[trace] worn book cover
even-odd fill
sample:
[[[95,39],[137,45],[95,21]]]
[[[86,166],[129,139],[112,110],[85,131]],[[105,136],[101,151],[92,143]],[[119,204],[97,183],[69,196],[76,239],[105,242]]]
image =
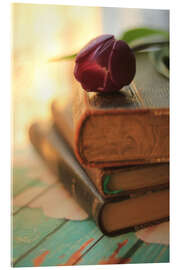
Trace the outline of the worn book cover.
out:
[[[167,186],[169,182],[169,163],[159,163],[157,164],[147,164],[124,166],[120,167],[100,168],[92,168],[85,166],[84,167],[85,170],[90,177],[93,182],[98,190],[104,198],[115,196],[141,191],[150,190],[154,189],[155,190],[161,186],[165,185]],[[52,116],[57,132],[60,132],[65,137],[74,152],[73,128],[72,111],[72,100],[63,108],[60,98],[53,101],[51,107]]]

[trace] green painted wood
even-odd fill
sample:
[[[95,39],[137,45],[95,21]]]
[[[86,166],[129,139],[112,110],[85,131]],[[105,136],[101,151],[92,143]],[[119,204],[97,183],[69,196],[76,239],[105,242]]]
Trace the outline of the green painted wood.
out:
[[[132,257],[130,263],[137,263],[141,262],[144,263],[165,262],[169,262],[169,246],[167,246],[159,244],[149,244],[143,243],[143,244]]]
[[[46,175],[46,169],[49,174],[49,170],[44,166],[44,163],[34,149],[31,144],[27,144],[24,148],[15,150],[14,155],[12,173],[12,196],[13,198],[19,195],[27,190],[27,189],[32,188],[41,187],[39,188],[45,189],[50,186],[57,181],[54,177],[50,177],[51,181],[47,182],[47,179],[44,179],[44,175]],[[13,207],[16,212],[17,208],[13,206]],[[36,192],[35,196],[36,198],[37,194]]]
[[[13,180],[12,187],[12,193],[13,199],[16,195],[17,196],[29,188],[34,187],[41,187],[45,190],[49,185],[49,184],[43,182],[38,179],[33,179],[33,178],[29,176],[29,170],[28,168],[24,168],[14,167],[13,169],[13,173],[12,182]],[[25,205],[18,207],[16,206],[12,203],[12,213],[15,213]],[[37,195],[38,194],[34,195],[37,196]]]
[[[146,256],[147,256],[149,252],[151,252],[153,248],[151,244],[147,244],[143,243],[143,244],[139,250],[137,250],[137,251],[131,258],[131,263],[135,263],[142,262]]]
[[[34,266],[48,266],[67,265],[71,265],[75,264],[78,259],[90,248],[102,237],[102,234],[92,220],[89,219],[84,221],[69,221],[63,226],[57,232],[53,234],[44,241],[24,258],[18,262],[15,266],[19,267]]]
[[[156,244],[154,244],[153,247],[154,248],[151,253],[152,254],[147,255],[149,256],[145,258],[145,263],[166,262],[169,260],[169,257],[166,258],[165,261],[162,261],[162,256],[164,253],[168,248],[167,246]]]
[[[15,262],[18,258],[24,254],[29,250],[35,246],[45,237],[54,230],[59,227],[64,223],[64,220],[62,219],[49,218],[44,215],[41,209],[35,209],[25,208],[17,214],[17,215],[13,217],[13,248],[12,246],[13,252],[13,262]]]
[[[109,264],[109,262],[114,263],[119,263],[119,262],[123,256],[124,257],[129,250],[137,241],[137,239],[134,233],[129,233],[116,237],[108,237],[104,236],[95,246],[95,247],[88,252],[77,264],[80,265],[88,265],[105,264]],[[118,252],[118,245],[125,243],[122,247],[121,247]],[[113,260],[112,256],[113,257],[115,258]]]
[[[163,262],[167,263],[170,262],[170,253],[169,255],[170,251],[169,247],[167,247],[165,251],[163,249],[162,251],[156,258],[154,262],[156,263],[157,262]]]
[[[20,211],[18,210],[22,207],[16,206],[13,205],[12,209],[10,210],[12,210],[12,214],[18,212],[16,211]]]
[[[153,263],[154,261],[154,260],[161,251],[162,248],[167,248],[163,246],[158,244],[151,244],[151,248],[149,252],[148,253],[147,255],[146,253],[145,259],[144,257],[146,263]]]
[[[29,176],[29,169],[27,168],[15,167],[13,168],[12,177],[13,178],[12,181],[13,181],[12,186],[12,194],[14,198],[16,196],[25,190],[26,189],[30,187],[40,186],[41,187],[45,187],[49,186],[45,183],[44,183],[38,179],[33,179],[33,178]]]

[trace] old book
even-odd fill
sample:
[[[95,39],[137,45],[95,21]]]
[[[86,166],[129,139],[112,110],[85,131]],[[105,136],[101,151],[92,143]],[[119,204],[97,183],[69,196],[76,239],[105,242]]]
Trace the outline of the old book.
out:
[[[135,192],[151,190],[153,189],[155,190],[162,186],[168,186],[169,182],[169,163],[161,163],[157,164],[135,165],[110,168],[94,168],[84,167],[84,169],[96,186],[96,187],[101,194],[104,198],[115,196],[127,194]],[[71,101],[65,106],[62,105],[60,99],[57,99],[52,102],[51,110],[56,129],[61,132],[73,150],[74,150],[73,129],[72,110]]]
[[[126,165],[130,165],[169,162],[169,80],[157,72],[150,61],[146,53],[141,53],[136,56],[137,62],[137,71],[134,80],[129,86],[125,87],[117,93],[113,94],[108,94],[88,93],[78,86],[74,90],[73,109],[74,131],[75,149],[76,155],[79,161],[87,166],[104,168],[105,167],[114,167]]]
[[[45,124],[39,123],[34,123],[29,130],[30,140],[50,168],[59,178],[66,188],[80,205],[95,221],[103,233],[107,235],[112,236],[122,233],[137,230],[141,228],[168,220],[169,214],[169,188],[159,188],[159,190],[139,193],[135,196],[131,196],[131,194],[111,199],[104,199],[97,190],[95,186],[76,159],[71,149],[59,131],[58,135],[56,131],[52,126],[50,127],[46,122]]]

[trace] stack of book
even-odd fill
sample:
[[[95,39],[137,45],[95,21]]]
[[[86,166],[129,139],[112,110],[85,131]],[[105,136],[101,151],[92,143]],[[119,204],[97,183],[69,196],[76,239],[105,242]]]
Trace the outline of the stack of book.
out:
[[[165,221],[169,220],[169,81],[156,71],[145,53],[137,55],[137,70],[134,82],[117,93],[105,95],[94,93],[88,93],[77,87],[73,94],[73,98],[66,108],[62,108],[60,101],[56,100],[51,104],[53,123],[34,123],[29,129],[30,140],[47,164],[81,206],[95,221],[104,234],[112,236],[122,233],[136,230]]]

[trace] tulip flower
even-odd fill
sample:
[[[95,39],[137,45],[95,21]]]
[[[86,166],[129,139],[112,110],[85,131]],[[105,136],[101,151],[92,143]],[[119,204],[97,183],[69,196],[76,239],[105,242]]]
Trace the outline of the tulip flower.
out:
[[[121,40],[116,40],[113,35],[102,35],[92,40],[77,54],[75,64],[74,75],[76,79],[80,82],[83,89],[89,92],[112,92],[117,91],[126,85],[129,85],[133,79],[135,75],[136,69],[136,62],[134,54],[130,47],[127,44],[127,43]]]

